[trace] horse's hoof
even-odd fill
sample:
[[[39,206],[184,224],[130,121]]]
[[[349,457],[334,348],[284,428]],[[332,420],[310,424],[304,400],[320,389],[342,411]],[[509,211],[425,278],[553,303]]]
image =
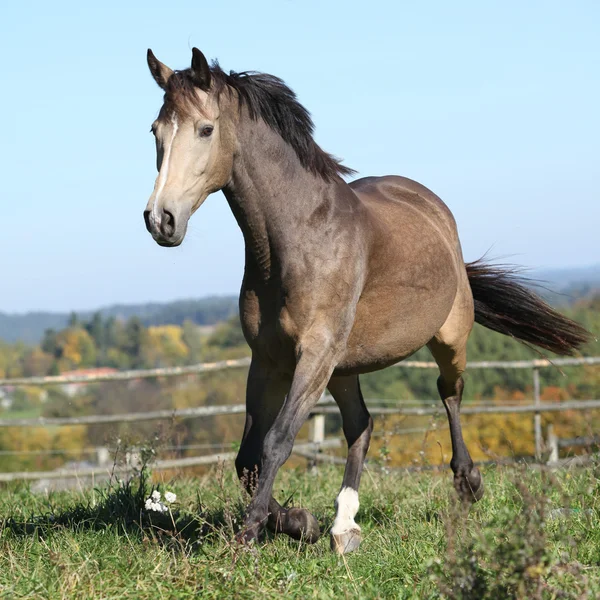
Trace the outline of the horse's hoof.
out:
[[[455,474],[454,481],[454,486],[462,502],[469,504],[481,500],[484,494],[484,486],[482,477],[478,468],[474,466],[469,473],[460,470]]]
[[[346,554],[356,550],[359,546],[362,538],[360,529],[351,529],[346,532],[338,534],[331,533],[330,540],[331,550],[339,554]]]
[[[244,545],[248,545],[257,540],[261,532],[262,528],[257,524],[246,526],[235,535],[235,540],[237,544]]]
[[[290,508],[287,511],[283,522],[278,530],[297,540],[302,540],[310,544],[317,542],[320,536],[320,528],[317,520],[308,510],[300,508]]]

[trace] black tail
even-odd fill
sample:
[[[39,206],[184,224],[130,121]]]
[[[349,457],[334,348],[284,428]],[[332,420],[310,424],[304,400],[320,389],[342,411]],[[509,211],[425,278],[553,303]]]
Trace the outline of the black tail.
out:
[[[501,265],[487,265],[481,261],[465,264],[475,304],[475,321],[487,328],[512,337],[526,344],[540,347],[560,355],[570,355],[591,339],[591,335],[580,325],[557,312],[527,287],[528,280],[520,275],[518,269]]]

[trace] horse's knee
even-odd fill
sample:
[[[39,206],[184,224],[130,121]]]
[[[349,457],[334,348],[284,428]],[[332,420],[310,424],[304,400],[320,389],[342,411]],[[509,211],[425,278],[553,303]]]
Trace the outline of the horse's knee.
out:
[[[289,448],[291,450],[294,443],[294,437],[291,433],[289,427],[279,426],[273,426],[266,435],[263,442],[262,454],[263,460],[272,458],[274,454],[280,454]]]
[[[462,398],[464,387],[464,381],[462,376],[454,377],[447,379],[442,375],[440,375],[437,380],[437,386],[440,397],[445,403],[455,404],[460,405]]]
[[[350,439],[357,439],[361,437],[366,437],[370,439],[374,426],[373,420],[366,406],[362,406],[356,415],[352,415],[353,418],[348,420],[343,423],[344,434],[350,443]]]

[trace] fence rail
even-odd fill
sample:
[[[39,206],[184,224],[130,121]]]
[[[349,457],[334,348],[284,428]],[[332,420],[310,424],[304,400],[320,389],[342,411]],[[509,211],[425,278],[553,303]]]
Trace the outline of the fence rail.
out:
[[[244,358],[185,366],[123,371],[112,373],[81,375],[65,375],[11,378],[0,379],[0,387],[13,386],[46,386],[76,383],[94,383],[164,377],[169,377],[216,372],[231,369],[249,367],[251,358]],[[467,363],[467,369],[507,368],[524,369],[535,369],[553,367],[591,365],[600,364],[600,357],[586,357],[580,358],[539,359],[516,361],[479,361]],[[392,366],[392,368],[412,368],[435,369],[439,368],[435,362],[423,361],[402,361]]]
[[[244,414],[246,409],[244,404],[201,407],[174,410],[170,409],[145,412],[127,413],[104,415],[89,415],[74,417],[47,417],[12,419],[0,419],[0,427],[31,427],[98,424],[137,422],[181,418],[192,418],[223,415]],[[512,404],[507,406],[498,405],[490,406],[462,406],[461,415],[488,414],[506,414],[560,412],[572,410],[581,411],[585,410],[600,409],[600,399],[587,400],[519,405]],[[373,415],[427,416],[444,414],[443,406],[417,407],[405,407],[375,406],[367,403],[368,411]],[[330,406],[331,401],[326,400],[322,403],[316,405],[311,414],[316,415],[339,414],[338,406]]]
[[[77,469],[59,469],[52,471],[41,471],[35,472],[29,471],[5,473],[0,473],[0,482],[42,480],[96,477],[100,476],[104,477],[119,474],[135,472],[138,467],[130,465],[114,465],[109,467],[93,467]],[[235,457],[237,452],[226,452],[218,454],[170,459],[160,459],[152,462],[152,470],[160,471],[190,467],[209,465],[224,461],[232,461]],[[294,444],[293,452],[300,455],[315,450],[315,444],[311,442]],[[342,446],[342,440],[338,438],[326,440],[318,444],[318,448],[337,448]]]
[[[121,371],[113,373],[82,375],[62,375],[0,379],[0,386],[44,386],[77,383],[93,383],[163,377],[170,377],[221,371],[229,369],[246,367],[250,365],[250,357],[239,359],[229,360],[178,367],[172,367]]]

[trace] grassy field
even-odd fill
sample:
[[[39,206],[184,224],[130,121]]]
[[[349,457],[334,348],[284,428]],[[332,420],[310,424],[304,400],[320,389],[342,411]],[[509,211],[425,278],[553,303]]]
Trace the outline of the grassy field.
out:
[[[178,495],[172,512],[153,517],[143,507],[154,486],[142,474],[129,485],[117,484],[94,490],[33,495],[25,485],[4,488],[0,497],[0,597],[5,598],[251,598],[487,598],[594,598],[600,596],[600,507],[598,503],[600,466],[551,474],[515,467],[485,468],[486,497],[465,515],[455,503],[450,474],[368,472],[364,475],[358,519],[365,537],[359,551],[342,558],[330,552],[327,535],[312,547],[280,536],[245,549],[231,542],[241,517],[244,500],[230,464],[196,480],[178,479],[160,484],[160,491],[172,490]],[[276,486],[280,499],[291,497],[290,504],[310,507],[326,532],[333,519],[333,501],[341,480],[341,470],[325,466],[316,474],[290,469],[281,473]]]

